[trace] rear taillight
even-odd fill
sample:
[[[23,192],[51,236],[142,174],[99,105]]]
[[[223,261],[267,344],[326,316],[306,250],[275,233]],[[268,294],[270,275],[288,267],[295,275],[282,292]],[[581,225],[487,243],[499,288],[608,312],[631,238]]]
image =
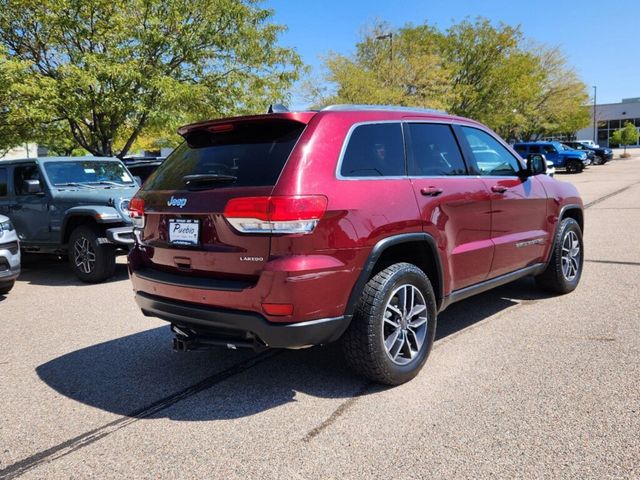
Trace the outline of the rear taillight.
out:
[[[245,233],[278,233],[287,234],[312,232],[319,221],[325,213],[327,205],[327,197],[320,195],[303,196],[243,197],[229,200],[224,211],[224,216],[236,230]]]
[[[130,200],[128,208],[130,217],[134,226],[140,228],[144,228],[145,221],[144,210],[144,200],[141,198],[135,197]]]

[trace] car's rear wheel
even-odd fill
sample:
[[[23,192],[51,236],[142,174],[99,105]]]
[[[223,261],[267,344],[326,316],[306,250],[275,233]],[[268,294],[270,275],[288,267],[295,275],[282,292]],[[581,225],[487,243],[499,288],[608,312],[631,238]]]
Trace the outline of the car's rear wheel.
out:
[[[77,277],[82,281],[88,283],[97,283],[105,280],[113,275],[115,271],[115,248],[109,244],[103,244],[99,242],[100,234],[99,230],[95,227],[84,225],[77,228],[72,232],[69,241],[68,252],[70,265]]]
[[[0,295],[6,295],[11,291],[15,284],[15,280],[13,280],[8,282],[0,283]]]
[[[349,328],[342,338],[343,351],[349,364],[355,371],[373,381],[389,385],[397,385],[408,381],[416,376],[424,364],[432,348],[435,336],[436,324],[436,305],[435,296],[430,281],[423,271],[414,265],[406,263],[399,263],[386,268],[370,279],[366,285]]]
[[[582,232],[578,223],[574,218],[566,218],[562,220],[555,238],[551,257],[550,261],[545,270],[542,274],[536,277],[537,284],[542,288],[549,291],[562,294],[571,292],[576,288],[580,280],[582,273],[584,258]]]

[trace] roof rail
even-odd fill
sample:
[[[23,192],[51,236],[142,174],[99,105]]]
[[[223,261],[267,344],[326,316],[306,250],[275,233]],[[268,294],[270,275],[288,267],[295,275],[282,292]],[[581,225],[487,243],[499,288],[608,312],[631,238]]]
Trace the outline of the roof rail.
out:
[[[442,110],[413,107],[387,105],[345,104],[336,104],[324,107],[319,111],[359,111],[363,110],[376,111],[394,111],[412,113],[419,113],[440,114],[445,115],[448,113]]]

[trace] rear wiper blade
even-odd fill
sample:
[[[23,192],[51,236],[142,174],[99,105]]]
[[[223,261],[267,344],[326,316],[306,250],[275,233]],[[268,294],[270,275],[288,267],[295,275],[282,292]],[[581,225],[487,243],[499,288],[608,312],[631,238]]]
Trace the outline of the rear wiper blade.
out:
[[[216,174],[195,174],[191,175],[187,175],[183,177],[183,182],[189,187],[193,186],[196,187],[209,183],[231,183],[236,181],[239,179],[237,177],[232,175]]]

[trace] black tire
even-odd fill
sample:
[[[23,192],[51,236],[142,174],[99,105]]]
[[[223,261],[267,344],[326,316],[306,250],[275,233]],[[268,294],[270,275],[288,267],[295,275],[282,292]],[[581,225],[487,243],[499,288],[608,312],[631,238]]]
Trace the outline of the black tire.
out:
[[[536,277],[536,281],[539,287],[552,292],[561,294],[565,294],[575,290],[580,280],[583,268],[584,258],[584,249],[581,229],[577,221],[572,218],[565,218],[561,222],[555,237],[550,261],[543,273]],[[566,246],[570,243],[567,239],[570,235],[574,235],[579,245],[579,258],[567,259]],[[563,263],[566,265],[573,264],[576,271],[573,277],[566,275],[567,270],[563,268]],[[564,261],[563,259],[563,249],[565,256]]]
[[[415,377],[423,366],[432,349],[437,322],[436,301],[431,283],[423,271],[414,265],[407,263],[397,263],[383,270],[370,279],[366,285],[350,326],[341,339],[342,347],[346,360],[354,371],[375,382],[388,385],[398,385],[406,382]],[[404,316],[395,320],[397,327],[388,325],[395,319],[388,317],[384,318],[388,305],[401,298],[399,291],[411,292],[412,303],[415,299],[415,307],[425,305],[426,322],[417,314],[408,319]],[[386,339],[391,340],[396,331],[401,331],[390,344],[391,352],[397,344],[397,360],[393,360],[384,343],[385,333],[390,327],[392,331]],[[416,327],[411,325],[411,318],[415,318]],[[416,325],[420,322],[424,322],[425,328]],[[412,345],[417,347],[413,353]],[[407,362],[402,365],[396,362]],[[422,344],[418,339],[423,338]],[[403,286],[408,289],[402,291]]]
[[[582,163],[580,161],[574,160],[570,160],[567,164],[566,169],[568,173],[579,173],[582,171],[583,167]]]
[[[605,163],[602,156],[596,155],[594,158],[594,165],[601,165]]]
[[[11,291],[15,284],[15,280],[13,280],[8,282],[0,283],[0,295],[6,295]]]
[[[112,245],[99,243],[98,239],[103,236],[98,228],[92,226],[84,225],[76,228],[71,234],[69,239],[68,250],[69,262],[71,267],[78,278],[85,283],[98,283],[103,281],[112,276],[115,271],[115,249]],[[93,256],[89,255],[93,252]]]

